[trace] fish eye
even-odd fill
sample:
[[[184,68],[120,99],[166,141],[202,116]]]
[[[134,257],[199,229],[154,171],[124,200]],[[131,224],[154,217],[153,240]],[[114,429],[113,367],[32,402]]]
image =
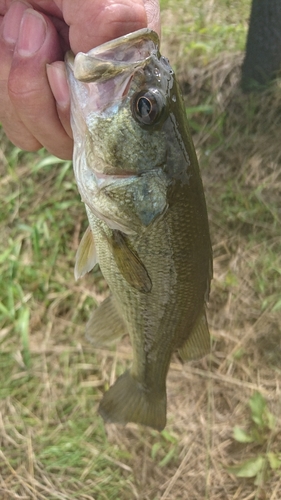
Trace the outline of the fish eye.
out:
[[[160,116],[163,108],[163,104],[160,99],[160,97],[157,90],[153,91],[143,91],[138,93],[133,97],[132,102],[132,109],[133,115],[137,120],[143,124],[148,125],[152,124],[156,122]]]

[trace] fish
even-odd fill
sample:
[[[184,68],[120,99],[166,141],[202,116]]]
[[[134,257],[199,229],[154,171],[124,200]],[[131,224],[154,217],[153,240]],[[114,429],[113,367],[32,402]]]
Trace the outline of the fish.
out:
[[[145,28],[105,43],[85,53],[68,52],[65,60],[71,96],[71,119],[74,141],[73,166],[78,189],[86,209],[89,224],[76,253],[75,278],[81,278],[98,264],[110,290],[110,294],[93,313],[86,326],[86,336],[96,348],[105,346],[128,334],[132,345],[133,357],[131,368],[124,372],[103,396],[98,410],[104,421],[125,424],[132,422],[144,425],[160,431],[165,428],[167,408],[166,381],[172,354],[176,351],[183,361],[197,359],[210,352],[210,336],[205,312],[212,276],[212,251],[205,197],[197,159],[186,117],[184,102],[173,70],[167,58],[161,55],[159,37],[154,31]]]

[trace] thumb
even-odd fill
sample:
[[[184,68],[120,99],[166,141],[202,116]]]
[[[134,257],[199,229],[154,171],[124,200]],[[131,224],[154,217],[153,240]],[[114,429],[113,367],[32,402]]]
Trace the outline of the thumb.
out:
[[[73,3],[68,0],[60,0],[60,5],[64,19],[70,28],[69,33],[70,46],[74,53],[81,51],[86,51],[105,42],[136,30],[143,28],[147,26],[147,17],[145,5],[145,0],[118,0],[118,3],[111,0],[77,0]]]

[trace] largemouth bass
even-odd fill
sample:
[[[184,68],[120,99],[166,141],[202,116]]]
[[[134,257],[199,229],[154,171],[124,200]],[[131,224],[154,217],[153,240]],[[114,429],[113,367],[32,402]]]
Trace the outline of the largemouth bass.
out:
[[[183,360],[195,359],[209,353],[210,341],[205,312],[212,274],[212,255],[205,199],[196,155],[188,127],[182,97],[173,71],[167,59],[159,54],[159,39],[156,33],[148,29],[143,29],[104,44],[86,53],[67,54],[66,63],[71,94],[71,111],[74,140],[74,171],[79,191],[86,208],[89,225],[77,251],[75,271],[76,278],[81,277],[98,263],[112,293],[94,312],[86,328],[87,337],[98,347],[129,333],[133,350],[132,368],[125,372],[105,394],[100,404],[99,411],[105,421],[122,423],[135,422],[160,430],[166,425],[166,379],[172,353],[177,350]]]

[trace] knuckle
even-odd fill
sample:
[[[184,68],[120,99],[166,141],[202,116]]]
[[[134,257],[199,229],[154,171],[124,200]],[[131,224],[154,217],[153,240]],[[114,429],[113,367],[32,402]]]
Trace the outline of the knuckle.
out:
[[[23,104],[23,101],[31,101],[38,97],[43,89],[33,84],[29,81],[23,80],[19,80],[15,78],[9,78],[8,83],[8,93],[11,101],[21,101]]]

